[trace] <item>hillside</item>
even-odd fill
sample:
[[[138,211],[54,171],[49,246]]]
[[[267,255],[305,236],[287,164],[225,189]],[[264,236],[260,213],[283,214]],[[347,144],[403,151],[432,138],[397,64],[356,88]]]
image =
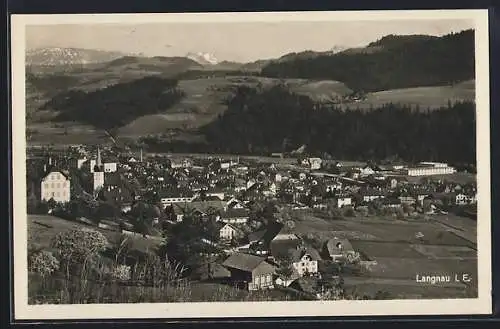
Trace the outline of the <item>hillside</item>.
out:
[[[452,103],[475,100],[475,80],[468,80],[449,86],[416,87],[412,88],[395,89],[376,92],[366,94],[366,99],[351,103],[342,104],[343,108],[368,110],[382,106],[389,103],[405,105],[424,110],[427,109],[435,109],[447,106],[448,102]]]
[[[271,62],[263,68],[261,74],[268,77],[285,78],[323,79],[341,81],[353,90],[369,92],[413,87],[445,85],[461,81],[473,79],[475,75],[475,55],[474,30],[468,30],[462,32],[441,37],[413,36],[387,36],[367,46],[372,51],[345,51],[331,55],[324,55],[300,57],[284,61],[275,61]]]
[[[186,131],[192,131],[203,125],[210,123],[227,109],[227,100],[231,98],[238,87],[246,86],[252,88],[260,87],[267,88],[283,83],[282,80],[258,77],[236,76],[179,80],[178,88],[186,95],[181,100],[170,108],[168,112],[143,116],[133,121],[129,124],[119,129],[120,136],[138,136],[150,134],[166,133],[170,130],[180,129]],[[311,81],[300,79],[286,79],[286,84],[293,92],[309,96],[313,99],[319,101],[329,100],[337,96],[347,95],[351,92],[343,83],[334,81]]]
[[[79,90],[73,90],[59,94],[42,106],[41,110],[57,112],[56,121],[75,121],[90,124],[101,129],[115,129],[126,124],[140,116],[152,113],[159,113],[165,111],[182,98],[184,94],[177,87],[177,81],[158,77],[147,77],[130,82],[113,85],[93,92],[87,92]]]
[[[375,108],[371,111],[344,111],[338,107],[325,106],[315,103],[308,97],[295,94],[280,85],[266,90],[262,90],[244,87],[238,89],[234,98],[229,102],[227,112],[200,130],[206,135],[208,144],[218,153],[265,154],[276,152],[289,152],[301,145],[306,145],[309,152],[320,155],[326,152],[338,158],[346,158],[356,160],[374,159],[379,160],[396,157],[410,161],[423,161],[428,158],[437,161],[452,161],[472,163],[475,161],[475,107],[473,102],[465,102],[451,103],[433,111],[415,111],[409,106],[394,104],[388,104]]]

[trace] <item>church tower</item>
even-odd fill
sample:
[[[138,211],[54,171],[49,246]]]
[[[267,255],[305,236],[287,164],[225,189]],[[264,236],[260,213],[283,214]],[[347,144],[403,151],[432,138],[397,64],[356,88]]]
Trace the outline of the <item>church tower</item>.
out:
[[[102,162],[100,150],[98,147],[97,152],[97,159],[93,174],[93,188],[94,192],[96,192],[100,190],[104,185],[104,169],[102,165]]]

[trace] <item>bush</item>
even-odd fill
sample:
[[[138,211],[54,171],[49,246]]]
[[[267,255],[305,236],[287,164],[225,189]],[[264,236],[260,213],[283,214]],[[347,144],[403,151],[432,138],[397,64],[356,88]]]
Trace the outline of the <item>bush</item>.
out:
[[[120,281],[127,281],[131,279],[131,267],[127,265],[118,265],[113,268],[112,275],[113,279]]]
[[[355,214],[356,216],[354,209],[352,207],[349,207],[345,208],[344,212],[344,216],[349,217],[355,217]]]
[[[59,269],[60,264],[56,257],[52,253],[48,251],[41,250],[33,253],[29,258],[28,263],[29,271],[40,275],[44,277],[48,276]]]
[[[81,263],[90,258],[105,250],[109,244],[107,238],[100,232],[90,229],[84,228],[86,229],[77,229],[60,233],[55,236],[52,242],[52,246],[56,248],[62,260],[71,263]]]

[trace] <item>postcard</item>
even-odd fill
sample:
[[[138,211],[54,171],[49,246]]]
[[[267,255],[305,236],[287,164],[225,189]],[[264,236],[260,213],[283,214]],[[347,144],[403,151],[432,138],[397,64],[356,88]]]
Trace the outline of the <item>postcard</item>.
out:
[[[55,15],[11,15],[11,26],[14,310],[15,320],[151,318],[188,319],[260,317],[491,314],[489,71],[488,11],[484,10],[384,11]]]

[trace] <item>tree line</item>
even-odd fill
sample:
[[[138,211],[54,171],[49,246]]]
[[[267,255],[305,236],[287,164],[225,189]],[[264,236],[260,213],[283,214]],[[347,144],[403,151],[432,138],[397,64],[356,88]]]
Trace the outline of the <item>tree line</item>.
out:
[[[258,154],[264,155],[273,152],[288,152],[306,144],[308,153],[318,155],[327,153],[335,158],[378,161],[393,158],[414,162],[419,161],[444,161],[460,163],[475,163],[475,104],[471,102],[448,103],[444,108],[432,110],[396,104],[389,104],[366,111],[354,109],[345,109],[315,103],[306,96],[296,95],[283,86],[276,86],[266,90],[260,90],[247,87],[238,88],[235,95],[228,103],[228,109],[214,121],[201,128],[201,132],[205,135],[208,143],[205,147],[211,151],[223,153]]]
[[[467,30],[459,33],[454,33],[440,37],[408,36],[387,36],[371,44],[363,51],[351,52],[347,51],[331,55],[323,54],[313,57],[298,57],[284,61],[274,61],[265,66],[261,71],[261,76],[280,78],[293,78],[324,79],[342,81],[350,88],[357,91],[361,90],[367,92],[410,87],[453,84],[458,81],[473,79],[475,74],[475,47],[473,30]]]

